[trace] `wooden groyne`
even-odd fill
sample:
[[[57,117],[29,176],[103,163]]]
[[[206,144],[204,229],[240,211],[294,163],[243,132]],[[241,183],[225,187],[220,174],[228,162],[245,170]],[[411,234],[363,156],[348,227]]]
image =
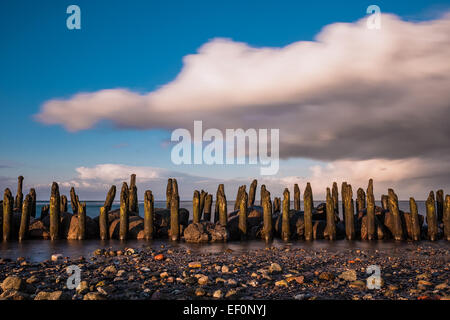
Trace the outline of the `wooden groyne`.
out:
[[[3,241],[34,239],[99,239],[103,240],[112,239],[168,239],[172,241],[203,242],[230,241],[242,241],[256,239],[267,241],[278,238],[284,241],[327,239],[331,241],[344,239],[351,240],[395,240],[399,241],[442,240],[450,241],[450,195],[444,195],[444,190],[431,191],[426,201],[426,212],[419,214],[415,198],[409,198],[409,212],[400,211],[397,194],[391,189],[381,196],[381,207],[375,204],[373,179],[369,180],[367,189],[357,188],[355,200],[352,185],[343,182],[339,191],[336,181],[326,191],[326,202],[314,207],[313,190],[310,182],[305,185],[303,195],[303,210],[301,210],[301,185],[293,185],[293,209],[290,204],[292,194],[288,188],[283,189],[282,197],[272,197],[264,184],[260,188],[261,199],[259,205],[255,204],[258,182],[254,179],[249,186],[243,185],[238,188],[233,211],[228,211],[224,184],[219,184],[215,197],[204,190],[193,190],[193,208],[181,208],[177,179],[169,178],[166,189],[166,208],[155,208],[152,190],[146,190],[144,194],[144,213],[142,218],[139,214],[137,178],[133,173],[129,185],[124,181],[120,193],[120,209],[111,210],[116,194],[116,186],[111,186],[97,217],[93,218],[86,215],[86,203],[80,201],[74,186],[70,190],[70,206],[72,213],[68,212],[69,203],[66,195],[60,195],[59,184],[53,181],[48,205],[42,206],[40,217],[36,218],[36,191],[32,188],[24,198],[23,189],[24,178],[19,176],[16,197],[7,187],[0,205],[0,230]],[[339,206],[339,194],[342,198],[342,207]],[[189,209],[192,210],[192,221],[190,217]],[[212,213],[214,199],[214,215]]]

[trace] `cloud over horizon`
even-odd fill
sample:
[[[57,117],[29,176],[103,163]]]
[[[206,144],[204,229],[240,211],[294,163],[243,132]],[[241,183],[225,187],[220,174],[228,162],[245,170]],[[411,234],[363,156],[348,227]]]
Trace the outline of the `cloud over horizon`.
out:
[[[107,89],[89,93],[78,93],[67,99],[53,99],[44,103],[36,118],[41,123],[61,125],[69,131],[87,130],[106,120],[118,128],[157,129],[192,128],[193,120],[203,120],[203,128],[280,128],[280,157],[285,158],[307,158],[329,162],[326,167],[312,172],[318,183],[329,184],[341,176],[348,181],[372,177],[388,183],[396,182],[412,192],[419,192],[418,183],[429,183],[420,189],[448,185],[450,152],[450,127],[448,123],[450,108],[450,13],[437,19],[423,22],[408,22],[390,14],[382,14],[381,30],[369,30],[366,26],[366,17],[354,23],[336,23],[325,26],[313,41],[300,41],[281,48],[257,48],[228,39],[214,39],[201,46],[196,54],[184,56],[182,69],[174,80],[152,92],[140,93],[124,89]],[[93,173],[87,168],[80,172],[80,177]]]
[[[422,172],[430,173],[432,178],[439,182],[436,188],[450,189],[450,161],[443,165],[439,160],[427,161],[417,159],[397,160],[376,159],[361,161],[337,161],[309,167],[309,174],[305,176],[266,176],[258,177],[258,188],[264,183],[273,196],[282,196],[283,189],[288,187],[292,194],[294,184],[299,183],[302,194],[307,182],[311,183],[316,201],[325,199],[326,188],[331,186],[334,181],[338,182],[339,190],[343,181],[352,184],[354,192],[360,187],[366,190],[369,177],[374,177],[374,191],[377,201],[382,194],[386,194],[388,188],[394,188],[401,200],[408,200],[410,196],[414,196],[419,201],[425,199],[430,189],[429,177],[423,176]],[[181,200],[190,200],[195,189],[199,190],[203,189],[215,196],[218,184],[224,183],[227,199],[234,200],[238,187],[245,184],[248,192],[252,178],[244,177],[238,178],[220,179],[192,175],[166,169],[146,166],[131,166],[120,164],[99,164],[92,167],[80,167],[75,169],[76,175],[72,180],[58,182],[62,194],[68,194],[71,187],[75,187],[82,200],[99,200],[104,199],[111,185],[116,185],[118,194],[123,181],[128,182],[132,173],[137,174],[137,184],[139,197],[142,201],[144,191],[148,189],[152,191],[158,201],[165,199],[165,190],[168,178],[177,178]],[[51,183],[32,186],[37,190],[38,199],[44,200],[49,198]],[[24,192],[29,187],[25,178]],[[15,183],[13,179],[7,179],[11,183]],[[259,190],[255,198],[259,199]],[[446,170],[446,174],[441,173]]]

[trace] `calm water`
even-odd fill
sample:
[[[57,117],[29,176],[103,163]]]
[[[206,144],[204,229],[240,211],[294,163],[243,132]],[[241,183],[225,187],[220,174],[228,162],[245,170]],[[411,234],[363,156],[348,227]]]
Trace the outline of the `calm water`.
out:
[[[50,258],[53,253],[60,253],[64,256],[75,258],[81,256],[90,256],[95,249],[100,248],[110,247],[116,250],[128,247],[138,248],[145,246],[149,246],[157,248],[164,244],[168,246],[168,242],[164,240],[155,240],[151,241],[139,240],[129,240],[124,242],[117,240],[85,240],[81,241],[75,240],[60,240],[56,241],[42,240],[31,240],[20,242],[15,241],[6,243],[0,243],[0,257],[14,259],[18,257],[25,257],[32,261],[42,261]],[[296,241],[289,244],[294,247],[315,248],[319,249],[324,248],[328,250],[339,250],[345,248],[389,250],[393,252],[397,249],[402,248],[414,248],[419,244],[411,242],[379,241],[349,241],[343,240],[332,242],[324,240],[312,241],[314,242]],[[194,252],[208,253],[221,252],[229,248],[238,253],[247,251],[251,249],[265,248],[267,246],[283,247],[287,244],[279,240],[275,239],[272,243],[268,245],[263,241],[254,240],[254,241],[207,244],[170,243],[171,246],[188,247]],[[98,215],[100,207],[103,206],[103,201],[90,201],[85,203],[87,204],[87,215],[94,217]],[[435,243],[421,240],[420,244],[426,244],[432,246],[440,247],[450,245],[447,241],[442,240]],[[181,201],[179,206],[187,209],[192,212],[192,201]],[[405,211],[409,211],[409,201],[399,201],[399,208]],[[425,210],[425,201],[417,202],[419,213],[424,214]],[[40,208],[49,203],[41,201],[37,203],[37,215],[40,216]],[[165,208],[165,201],[155,201],[155,208]],[[228,201],[229,212],[234,208],[234,201]],[[144,210],[142,202],[139,206],[141,216]],[[114,203],[113,209],[119,209],[119,203]],[[324,201],[315,201],[316,206]],[[71,212],[70,204],[69,206],[69,212]],[[255,204],[259,204],[258,200]]]
[[[104,201],[86,201],[86,207],[87,215],[93,218],[99,215],[100,207],[104,205]],[[188,209],[192,215],[192,201],[180,201],[180,207]],[[409,212],[409,201],[399,201],[399,208],[405,212]],[[419,213],[420,214],[425,215],[425,201],[416,201]],[[38,218],[40,215],[41,209],[44,205],[48,205],[48,201],[38,201],[37,204],[36,214]],[[163,201],[155,201],[154,208],[165,208],[167,202]],[[227,201],[229,212],[233,211],[234,207],[234,201]],[[141,201],[139,204],[139,212],[142,217],[144,210],[144,205]],[[119,202],[115,202],[112,207],[112,210],[119,209]],[[316,206],[325,201],[314,201],[314,205]],[[72,212],[69,201],[68,207],[68,211]],[[376,202],[376,205],[381,206],[381,202]],[[260,201],[255,201],[255,204],[259,205]],[[291,208],[295,207],[294,206],[293,202],[291,202]],[[215,202],[212,206],[214,213]],[[303,209],[303,202],[301,202],[302,211]],[[341,208],[341,202],[339,202],[339,208]],[[342,218],[342,211],[340,214]]]
[[[302,240],[285,243],[276,238],[272,243],[267,244],[263,241],[255,240],[240,242],[217,243],[207,244],[190,244],[182,242],[174,243],[163,240],[155,240],[151,241],[141,240],[129,240],[125,241],[115,240],[85,240],[81,241],[77,240],[59,240],[55,241],[45,240],[31,240],[20,242],[4,242],[0,243],[0,257],[3,258],[17,259],[19,257],[26,257],[29,261],[38,262],[49,259],[51,255],[56,253],[60,253],[65,257],[77,258],[81,256],[90,257],[95,250],[99,248],[111,248],[115,250],[122,249],[129,247],[135,248],[150,247],[156,249],[161,248],[161,245],[167,246],[188,248],[194,253],[219,253],[223,252],[227,249],[232,249],[234,254],[246,252],[252,249],[261,249],[272,246],[282,248],[288,246],[296,248],[303,248],[326,249],[329,251],[336,252],[344,249],[377,250],[390,253],[391,255],[403,254],[409,250],[413,250],[419,246],[426,246],[438,248],[449,247],[449,242],[442,240],[436,242],[422,241],[419,243],[414,242],[378,241],[354,241],[340,240],[332,242],[325,240],[317,240],[309,242]]]

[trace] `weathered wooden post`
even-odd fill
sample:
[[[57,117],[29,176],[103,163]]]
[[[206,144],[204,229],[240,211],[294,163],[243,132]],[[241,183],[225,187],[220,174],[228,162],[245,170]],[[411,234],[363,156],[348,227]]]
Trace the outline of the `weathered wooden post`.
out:
[[[71,187],[70,192],[71,206],[73,215],[78,213],[78,205],[76,201],[76,193],[74,187]]]
[[[428,233],[429,240],[433,241],[437,240],[438,232],[438,223],[437,221],[434,193],[435,192],[431,191],[428,198],[426,202],[426,217],[428,228],[427,235]]]
[[[441,189],[436,192],[436,210],[437,220],[438,224],[443,221],[444,203],[444,197],[443,190]]]
[[[367,226],[368,240],[374,240],[375,238],[376,231],[375,226],[375,200],[373,192],[373,180],[371,179],[370,178],[367,190]]]
[[[50,239],[53,240],[57,240],[59,237],[60,212],[60,198],[59,187],[57,183],[53,182],[51,191],[50,204]]]
[[[381,197],[382,210],[383,209],[385,211],[389,210],[389,200],[388,196],[383,194]]]
[[[109,224],[108,211],[106,207],[105,206],[101,206],[103,207],[100,207],[99,221],[99,229],[100,239],[103,240],[107,240],[109,237]]]
[[[421,232],[420,227],[417,205],[415,199],[411,197],[410,200],[410,209],[411,217],[412,235],[412,239],[415,241],[419,241]]]
[[[14,199],[11,192],[9,188],[6,188],[4,192],[3,207],[3,240],[5,241],[9,241],[11,237],[12,221],[13,210],[14,204]]]
[[[84,240],[86,237],[86,204],[87,203],[83,202],[84,203],[78,202],[78,236],[78,240]]]
[[[193,222],[196,223],[200,222],[200,194],[198,190],[196,190],[194,191],[193,200]]]
[[[180,234],[179,215],[179,198],[177,181],[176,179],[172,179],[172,191],[170,203],[170,232],[171,240],[174,241],[178,241],[179,239]]]
[[[154,197],[151,191],[147,190],[144,195],[144,213],[145,211],[144,218],[144,239],[149,240],[153,239],[154,226],[153,222],[154,218]]]
[[[281,199],[278,197],[274,197],[273,206],[273,210],[274,214],[276,212],[280,212],[281,210]]]
[[[260,195],[260,206],[263,206],[263,198],[265,194],[266,190],[266,187],[264,183],[262,186],[261,184]]]
[[[249,207],[253,207],[254,205],[256,192],[257,186],[257,181],[258,180],[254,179],[251,184],[250,187],[249,191],[248,202]]]
[[[363,189],[362,188],[358,188],[357,193],[357,202],[356,200],[357,206],[357,211],[358,213],[363,211],[366,207],[365,198],[366,200],[366,195]]]
[[[45,217],[49,215],[49,210],[50,206],[49,205],[45,205],[41,207],[40,220],[42,221]]]
[[[173,179],[169,178],[167,183],[166,192],[166,209],[170,209],[170,203],[172,196],[172,180]]]
[[[309,182],[308,182],[304,192],[304,216],[305,234],[305,238],[308,242],[309,241],[313,240],[313,226],[312,222],[313,200],[313,195],[311,186]]]
[[[341,201],[342,211],[342,215],[344,224],[345,224],[345,220],[346,216],[345,211],[345,200],[346,196],[347,182],[342,182],[341,187],[341,196],[342,200]]]
[[[19,210],[23,209],[22,208],[23,198],[23,191],[22,193],[23,185],[24,176],[19,176],[18,179],[18,184],[17,193],[15,198],[14,207]]]
[[[32,199],[30,195],[26,195],[26,196],[22,206],[22,211],[20,225],[19,233],[18,237],[19,241],[26,239],[28,233],[30,218],[30,214],[32,202]]]
[[[401,218],[398,205],[398,198],[393,189],[389,189],[388,192],[388,198],[389,210],[391,213],[393,218],[394,232],[394,239],[397,240],[403,240],[404,238],[402,225],[401,220]],[[434,201],[433,204],[434,206]]]
[[[214,223],[217,223],[220,219],[220,215],[219,204],[220,206],[219,199],[219,194],[224,193],[224,186],[223,184],[219,184],[216,194],[215,208],[214,219]]]
[[[104,204],[103,208],[104,207],[107,213],[110,211],[111,211],[112,205],[114,201],[116,193],[116,186],[114,185],[112,185],[109,190],[107,194]]]
[[[346,238],[349,240],[354,240],[355,238],[355,234],[354,213],[354,207],[353,196],[352,187],[350,184],[346,184],[345,191],[346,192],[342,191],[344,199],[345,213],[345,220]]]
[[[65,195],[61,195],[60,200],[61,198],[60,211],[63,212],[68,212],[68,200],[66,196]]]
[[[36,216],[36,193],[34,188],[31,188],[29,193],[31,198],[31,206],[30,213],[31,217],[35,218]]]
[[[290,222],[289,218],[290,206],[290,193],[287,187],[284,191],[283,194],[283,200],[282,221],[282,228],[281,237],[283,241],[289,241],[291,236],[290,231]]]
[[[223,184],[219,194],[219,198],[217,200],[219,203],[219,222],[222,226],[226,226],[227,224],[228,217],[227,214],[227,203],[226,196],[225,194]]]
[[[247,234],[247,214],[248,200],[248,196],[244,186],[241,197],[241,201],[239,211],[239,231],[241,240],[246,240]]]
[[[129,223],[129,215],[128,211],[129,205],[128,200],[129,202],[129,196],[128,194],[129,190],[128,186],[126,182],[123,182],[123,183],[120,196],[120,210],[119,231],[119,239],[121,240],[125,240],[127,239]]]
[[[220,185],[219,185],[216,192],[215,204],[214,204],[215,206],[213,222],[216,223],[219,221],[219,203],[218,199],[220,190]]]
[[[444,239],[447,239],[445,240],[450,241],[450,195],[446,195],[445,199],[444,208],[443,220],[444,228]]]
[[[204,220],[209,222],[211,219],[212,200],[212,195],[208,193],[205,199],[204,217]]]
[[[205,203],[206,196],[209,194],[203,190],[201,190],[199,200],[199,220],[201,220],[203,215]]]
[[[272,204],[270,198],[270,192],[266,190],[266,189],[264,185],[264,194],[262,195],[263,219],[263,232],[265,241],[268,242],[272,240],[273,239],[272,222]]]
[[[235,201],[234,210],[235,211],[239,209],[240,204],[243,194],[245,186],[246,185],[238,187],[238,190]]]
[[[130,178],[129,197],[128,203],[129,207],[129,212],[137,213],[138,214],[139,213],[138,200],[137,190],[136,181],[136,174],[132,174]]]
[[[300,207],[301,199],[300,201],[301,195],[300,190],[298,184],[294,184],[294,210],[296,211],[300,211],[301,209],[301,205]]]
[[[331,240],[335,240],[336,238],[335,214],[333,199],[332,198],[330,188],[326,188],[326,214],[327,222],[326,226],[328,239]]]
[[[338,187],[336,182],[333,182],[332,191],[332,198],[334,209],[336,215],[339,216],[339,200]]]

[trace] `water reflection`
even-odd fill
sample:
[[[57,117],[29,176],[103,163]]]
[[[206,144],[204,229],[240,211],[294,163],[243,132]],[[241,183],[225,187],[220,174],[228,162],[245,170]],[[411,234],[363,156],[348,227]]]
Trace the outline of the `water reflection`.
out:
[[[221,253],[228,249],[233,250],[233,253],[242,253],[254,249],[263,249],[268,247],[272,247],[282,248],[286,247],[312,249],[324,249],[337,252],[347,249],[352,249],[388,251],[394,255],[398,251],[408,251],[424,245],[437,248],[448,248],[449,242],[441,240],[436,242],[425,241],[417,242],[408,242],[384,241],[380,240],[376,241],[354,241],[340,240],[332,242],[325,240],[318,240],[309,242],[305,241],[295,241],[287,243],[277,239],[272,242],[267,244],[263,241],[254,240],[250,241],[206,244],[190,244],[182,242],[174,243],[163,240],[155,240],[151,241],[139,240],[130,240],[126,241],[114,240],[59,240],[55,241],[45,240],[31,240],[19,242],[15,241],[11,242],[2,242],[0,245],[0,257],[5,258],[16,259],[19,257],[24,257],[34,262],[38,262],[49,259],[52,254],[59,253],[66,257],[76,258],[81,256],[88,257],[98,248],[111,248],[115,250],[123,249],[127,247],[137,248],[148,247],[158,249],[162,245],[176,247],[188,248],[194,253]]]

